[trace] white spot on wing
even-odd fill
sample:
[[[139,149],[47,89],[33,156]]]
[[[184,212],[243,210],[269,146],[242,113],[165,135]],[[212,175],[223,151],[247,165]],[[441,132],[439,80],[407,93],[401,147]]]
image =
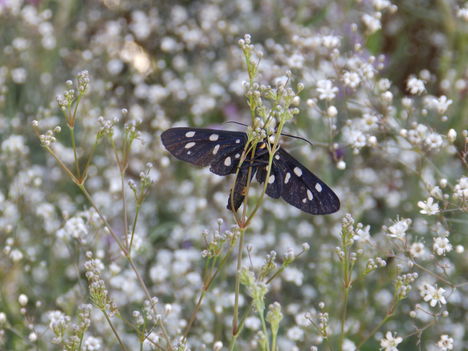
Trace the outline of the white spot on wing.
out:
[[[240,143],[240,139],[236,139],[235,143],[238,144]]]
[[[303,176],[302,175],[302,171],[299,167],[295,167],[294,169],[294,173],[299,177]]]
[[[276,161],[277,160],[281,159],[280,158],[280,157],[277,153],[275,156]]]
[[[315,188],[318,192],[321,192],[322,191],[322,187],[320,183],[316,183]]]
[[[196,145],[196,143],[194,142],[190,142],[186,144],[185,147],[187,149],[189,149]]]
[[[240,154],[238,152],[235,156],[236,160],[238,158],[240,158]]]
[[[308,202],[307,201],[307,198],[303,198],[302,201],[304,203]]]
[[[274,175],[270,175],[268,183],[270,184],[274,183],[275,179],[275,176]]]
[[[313,195],[312,193],[308,188],[307,192],[307,196],[310,202],[311,201],[313,200]]]
[[[220,147],[220,145],[218,144],[214,147],[213,151],[213,155],[216,155]]]
[[[212,134],[209,136],[209,140],[212,141],[217,141],[219,139],[219,135],[217,134]]]
[[[284,183],[287,184],[289,182],[291,175],[288,171],[287,174],[286,174]]]
[[[195,135],[195,131],[190,131],[186,133],[185,136],[185,137],[190,138],[194,136]]]
[[[226,166],[230,166],[231,164],[231,157],[227,157],[224,162],[225,167]]]

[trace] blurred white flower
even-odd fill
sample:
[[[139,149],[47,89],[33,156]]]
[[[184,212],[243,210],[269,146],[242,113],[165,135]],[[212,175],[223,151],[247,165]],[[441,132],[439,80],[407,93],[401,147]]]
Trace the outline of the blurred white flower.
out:
[[[423,201],[419,201],[417,205],[421,208],[420,213],[423,214],[430,215],[434,215],[439,213],[439,205],[436,203],[434,203],[434,199],[430,196],[425,202]]]
[[[439,256],[451,251],[453,247],[452,245],[447,237],[436,237],[438,238],[434,238],[433,249],[434,252]]]
[[[320,95],[319,94],[319,99],[324,100],[331,100],[335,98],[337,91],[338,93],[338,88],[333,86],[332,82],[329,80],[319,80],[317,83],[317,90]]]
[[[88,336],[85,341],[84,344],[85,350],[88,351],[96,351],[101,349],[101,340],[98,338],[92,336]]]
[[[361,80],[361,79],[358,73],[346,71],[343,75],[343,80],[345,85],[352,88],[355,88],[360,84]]]
[[[459,199],[463,199],[466,201],[468,198],[468,177],[461,177],[456,185],[455,185],[453,193],[454,198]]]
[[[411,222],[409,219],[402,219],[392,225],[392,226],[388,227],[388,231],[387,235],[391,237],[396,238],[402,240],[404,240],[407,231]]]
[[[381,349],[385,351],[398,351],[397,346],[404,340],[400,337],[397,337],[395,332],[395,336],[391,333],[393,332],[388,331],[385,336],[385,337],[380,340]]]
[[[413,76],[414,77],[410,77],[407,82],[407,89],[410,93],[414,95],[421,94],[425,91],[425,86],[424,81],[417,78]]]
[[[423,258],[426,254],[427,252],[425,247],[423,243],[419,242],[416,242],[412,244],[410,248],[410,253],[412,257],[417,258]]]
[[[445,334],[444,334],[442,335],[441,335],[440,339],[437,343],[437,345],[441,351],[448,351],[453,349],[453,338],[452,338]]]
[[[381,29],[381,23],[380,18],[377,14],[375,15],[364,14],[362,17],[362,20],[366,27],[369,34],[371,34]]]
[[[461,8],[458,9],[457,13],[457,17],[461,18],[463,21],[468,22],[468,7],[466,3],[465,2],[465,7]]]
[[[294,341],[302,341],[304,337],[304,330],[297,326],[295,326],[287,330],[287,337],[290,339]]]
[[[434,97],[431,97],[428,103],[429,103],[429,107],[435,109],[439,114],[443,114],[447,111],[448,107],[454,102],[450,99],[449,99],[444,95],[443,95],[438,98]]]

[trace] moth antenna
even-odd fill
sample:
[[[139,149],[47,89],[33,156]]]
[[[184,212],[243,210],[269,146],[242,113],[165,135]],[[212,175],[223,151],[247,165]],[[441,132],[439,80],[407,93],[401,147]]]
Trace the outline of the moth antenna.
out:
[[[228,121],[224,122],[225,124],[230,123],[240,125],[246,127],[248,127],[248,125],[240,122],[234,121]]]
[[[313,146],[315,145],[311,142],[305,138],[301,137],[288,134],[282,133],[280,134],[283,136],[289,137],[291,138],[298,139],[304,141],[308,143],[312,146]],[[316,146],[318,143],[315,144]]]

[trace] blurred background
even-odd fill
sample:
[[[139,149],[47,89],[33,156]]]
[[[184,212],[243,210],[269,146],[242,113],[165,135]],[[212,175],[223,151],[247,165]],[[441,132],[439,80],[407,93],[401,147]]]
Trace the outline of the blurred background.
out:
[[[267,198],[246,236],[253,248],[250,261],[257,268],[272,249],[282,255],[289,247],[298,251],[304,241],[311,245],[311,250],[292,265],[270,290],[267,302],[280,301],[285,316],[280,333],[280,350],[307,350],[321,341],[303,320],[305,312],[315,310],[320,300],[329,306],[331,330],[339,330],[340,268],[335,253],[343,215],[348,212],[368,229],[375,245],[365,248],[365,256],[398,257],[399,249],[384,244],[386,228],[400,218],[412,219],[409,243],[424,242],[427,266],[456,284],[467,278],[467,258],[462,249],[466,242],[467,212],[466,197],[452,197],[456,191],[468,188],[463,130],[468,128],[467,109],[468,9],[464,3],[449,0],[375,1],[302,1],[205,0],[195,1],[133,1],[119,0],[85,1],[0,0],[0,248],[0,310],[6,317],[0,337],[2,350],[62,349],[51,344],[48,311],[60,310],[73,317],[80,303],[89,303],[83,269],[85,252],[90,250],[105,263],[104,276],[115,302],[129,317],[145,296],[84,196],[42,146],[30,123],[37,119],[41,132],[61,126],[54,148],[66,164],[72,165],[73,155],[66,123],[55,99],[67,89],[66,81],[85,69],[90,73],[89,93],[79,103],[76,132],[79,156],[89,154],[100,126],[98,118],[118,119],[114,133],[118,141],[125,122],[139,120],[141,134],[133,146],[126,178],[137,180],[148,162],[154,164],[149,174],[154,183],[139,215],[135,259],[153,294],[173,308],[168,320],[171,336],[176,337],[188,319],[202,279],[203,230],[217,231],[217,218],[223,218],[222,231],[234,224],[231,213],[225,208],[232,180],[173,159],[164,149],[158,136],[172,125],[244,130],[225,121],[251,122],[243,86],[247,73],[238,40],[248,33],[257,49],[263,52],[258,79],[260,83],[274,85],[291,71],[291,86],[304,83],[299,113],[284,131],[327,146],[316,148],[298,140],[284,140],[284,147],[335,190],[343,203],[341,211],[331,216],[309,216],[281,201]],[[388,277],[397,275],[395,265],[390,263],[381,274],[357,283],[350,297],[349,341],[354,345],[383,317],[394,292]],[[234,261],[208,295],[193,333],[192,350],[211,349],[215,340],[229,340],[232,313]],[[124,229],[121,182],[109,143],[104,141],[97,148],[86,184],[94,199],[116,231]],[[450,290],[448,316],[420,335],[407,336],[398,348],[402,350],[440,350],[436,343],[443,332],[455,339],[453,350],[466,350],[466,285]],[[414,320],[407,316],[417,303],[424,303],[416,287],[378,337],[390,329],[406,336],[433,318],[421,312]],[[95,313],[90,331],[100,347],[90,341],[82,349],[118,349],[101,316]],[[449,185],[441,194],[440,207],[447,210],[438,216],[424,216],[416,203],[429,197],[444,178]],[[431,253],[433,238],[449,232],[453,256],[434,257]],[[261,326],[253,313],[240,342],[247,349],[256,350],[255,335]],[[330,80],[338,89],[333,100],[320,99],[316,87],[319,80]],[[131,329],[119,324],[128,344],[138,348],[138,339]],[[424,83],[424,89],[413,94],[407,81],[413,76]],[[430,132],[441,136],[441,143],[433,147],[423,140]],[[415,130],[423,141],[406,140],[401,130]],[[130,189],[126,187],[130,217],[136,212]],[[442,96],[452,101],[437,109],[431,101]],[[380,342],[372,338],[360,350],[376,350]],[[29,296],[26,312],[17,301],[20,293]],[[459,134],[455,141],[447,143],[446,136],[451,128]],[[357,72],[355,85],[347,80],[345,72]],[[325,117],[330,106],[338,108],[335,118]],[[365,141],[352,137],[359,128]],[[365,119],[370,128],[355,127]]]

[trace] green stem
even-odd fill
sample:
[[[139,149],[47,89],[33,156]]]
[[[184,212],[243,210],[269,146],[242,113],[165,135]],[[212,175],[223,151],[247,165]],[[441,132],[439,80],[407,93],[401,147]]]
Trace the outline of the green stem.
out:
[[[240,273],[242,262],[243,251],[244,241],[244,236],[246,228],[240,228],[239,251],[238,249],[237,267],[235,281],[235,297],[234,310],[233,325],[232,332],[234,336],[237,333],[238,323],[239,304],[240,286]]]
[[[267,347],[267,351],[270,351],[270,347],[268,335],[268,332],[264,316],[264,311],[259,309],[257,306],[257,308],[258,312],[261,320],[263,333],[265,334],[266,345]]]
[[[132,249],[132,245],[136,228],[137,221],[139,214],[139,213],[141,206],[140,204],[137,204],[136,208],[135,217],[133,221],[131,236],[129,247],[129,255]]]
[[[74,154],[74,161],[77,174],[78,178],[80,178],[80,170],[79,163],[78,159],[76,146],[75,139],[74,130],[74,126],[69,126],[70,130],[72,147]]]
[[[340,323],[340,331],[339,350],[342,350],[345,333],[345,326],[347,310],[349,295],[350,282],[349,275],[349,255],[347,239],[347,233],[342,233],[342,245],[344,253],[343,262],[343,283],[344,293],[342,311]]]
[[[124,351],[127,351],[127,349],[126,347],[120,338],[116,330],[107,313],[105,310],[102,310],[103,313],[108,323],[117,339],[121,347]]]
[[[395,300],[390,307],[387,312],[386,315],[382,321],[365,337],[358,344],[356,349],[360,349],[362,345],[363,345],[367,342],[369,338],[375,334],[393,315],[395,308],[396,308],[397,300]]]
[[[196,316],[200,308],[207,291],[208,291],[215,279],[218,274],[222,269],[230,256],[232,252],[233,245],[231,245],[228,250],[226,254],[221,261],[218,267],[211,277],[207,281],[202,288],[199,298],[197,302],[191,316],[183,335],[185,339],[187,338],[191,328],[196,319]]]

